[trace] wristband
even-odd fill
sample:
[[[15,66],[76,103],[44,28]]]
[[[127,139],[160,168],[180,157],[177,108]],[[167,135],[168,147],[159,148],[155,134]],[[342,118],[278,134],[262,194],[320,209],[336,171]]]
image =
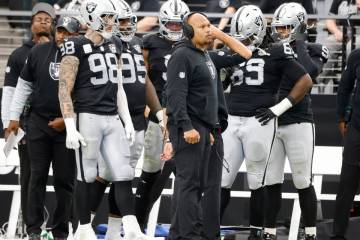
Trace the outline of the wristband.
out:
[[[286,97],[279,103],[270,108],[270,109],[276,116],[280,116],[282,114],[286,111],[293,106],[293,102],[294,102],[293,98],[289,97]]]

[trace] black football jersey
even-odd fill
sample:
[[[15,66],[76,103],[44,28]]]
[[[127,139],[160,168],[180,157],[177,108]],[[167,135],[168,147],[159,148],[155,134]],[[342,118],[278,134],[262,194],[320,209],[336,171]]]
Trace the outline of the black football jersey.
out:
[[[134,37],[129,43],[123,42],[121,59],[123,63],[122,68],[123,82],[123,86],[126,93],[129,109],[131,115],[135,130],[140,131],[145,129],[146,125],[144,113],[146,104],[146,97],[145,83],[146,69],[142,52],[142,42],[140,38]]]
[[[270,45],[269,49],[263,50],[259,49],[255,51],[250,59],[232,68],[228,71],[231,81],[231,88],[228,100],[229,102],[229,114],[239,116],[245,116],[247,117],[254,116],[256,109],[260,108],[273,106],[277,100],[277,93],[283,76],[286,76],[286,81],[290,81],[293,85],[302,75],[307,74],[303,67],[295,60],[293,51],[289,44],[279,44],[275,43]]]
[[[149,77],[153,84],[157,93],[160,103],[162,103],[162,95],[166,81],[167,64],[171,56],[172,50],[172,46],[173,42],[170,41],[161,36],[160,33],[155,33],[144,36],[143,41],[143,48],[149,51],[148,59],[149,69]]]
[[[312,109],[311,104],[310,92],[305,95],[305,96],[302,100],[295,105],[280,116],[278,120],[278,125],[284,125],[296,123],[307,122],[312,122],[314,121],[313,117],[313,113]],[[305,43],[306,45],[307,51],[312,59],[314,63],[321,63],[321,65],[327,62],[329,55],[329,50],[324,46],[320,44],[314,43]],[[290,92],[294,85],[294,84],[289,81],[286,81],[286,76],[284,76],[279,90],[279,101],[286,97]],[[295,55],[296,57],[296,49],[294,49]]]
[[[121,53],[119,53],[114,43],[107,41],[101,45],[97,46],[83,35],[78,37],[73,37],[68,39],[61,45],[62,56],[76,56],[79,60],[79,67],[73,91],[73,99],[75,111],[77,113],[85,112],[88,113],[107,115],[117,114],[117,101],[118,79],[118,59]]]

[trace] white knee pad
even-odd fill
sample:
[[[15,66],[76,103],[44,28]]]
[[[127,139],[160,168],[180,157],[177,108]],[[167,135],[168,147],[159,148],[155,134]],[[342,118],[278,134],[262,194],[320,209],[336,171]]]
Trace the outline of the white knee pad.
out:
[[[311,181],[310,176],[298,175],[293,174],[293,181],[296,188],[297,189],[304,189],[309,187],[311,183]]]
[[[265,172],[265,168],[268,158],[269,152],[270,151],[265,148],[263,143],[259,142],[254,142],[250,145],[249,149],[246,149],[245,157],[247,170],[248,181],[249,187],[251,190],[255,190],[263,186],[263,180]],[[252,154],[247,154],[247,153],[251,153]]]
[[[97,164],[99,153],[99,144],[98,140],[92,139],[88,139],[86,140],[87,146],[85,147],[80,147],[82,148],[76,150],[77,173],[77,178],[78,180],[88,182],[86,183],[94,182],[98,173]]]

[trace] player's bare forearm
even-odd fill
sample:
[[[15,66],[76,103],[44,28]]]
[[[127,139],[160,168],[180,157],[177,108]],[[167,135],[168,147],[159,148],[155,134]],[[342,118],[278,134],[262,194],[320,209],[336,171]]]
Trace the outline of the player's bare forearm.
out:
[[[302,100],[305,95],[309,92],[313,85],[311,77],[310,78],[309,74],[305,74],[298,80],[292,89],[289,95],[291,97],[295,100],[296,104],[297,103]]]
[[[60,65],[59,76],[59,87],[58,96],[62,114],[64,118],[69,118],[74,117],[74,109],[72,100],[71,95],[71,93],[74,87],[76,77],[78,70],[79,62],[78,58],[77,58],[73,56],[65,56],[62,60]]]

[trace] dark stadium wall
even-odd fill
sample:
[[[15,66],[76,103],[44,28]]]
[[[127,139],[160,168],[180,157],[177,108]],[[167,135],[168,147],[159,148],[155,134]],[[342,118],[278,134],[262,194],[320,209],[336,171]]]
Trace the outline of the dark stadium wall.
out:
[[[312,100],[316,124],[316,146],[341,146],[341,137],[337,129],[336,108],[336,96],[328,95],[313,95]],[[229,225],[248,224],[248,198],[232,198],[229,207],[226,212],[223,223],[225,225]],[[8,221],[12,196],[12,192],[0,192],[0,200],[1,204],[0,213],[0,226]],[[170,216],[171,196],[162,196],[159,218],[159,223],[170,223]],[[16,185],[18,182],[18,176],[12,168],[7,171],[1,171],[5,168],[0,168],[0,181],[0,185]],[[322,193],[336,193],[338,176],[324,176],[323,189]],[[291,218],[292,200],[283,200],[283,205],[279,217],[279,221],[283,222]],[[234,190],[248,190],[245,173],[239,173],[233,187]],[[332,218],[334,201],[322,201],[322,210],[324,218]],[[107,202],[104,197],[103,203],[95,220],[96,224],[106,222]],[[283,189],[287,192],[296,192],[291,180],[291,175],[286,175]],[[55,197],[54,193],[49,193],[46,203],[48,210],[54,209]],[[53,184],[51,176],[49,179],[49,185]],[[170,188],[171,185],[170,180],[166,188]],[[136,187],[137,178],[132,186]],[[0,88],[0,97],[2,92]],[[1,172],[7,173],[2,175]]]

